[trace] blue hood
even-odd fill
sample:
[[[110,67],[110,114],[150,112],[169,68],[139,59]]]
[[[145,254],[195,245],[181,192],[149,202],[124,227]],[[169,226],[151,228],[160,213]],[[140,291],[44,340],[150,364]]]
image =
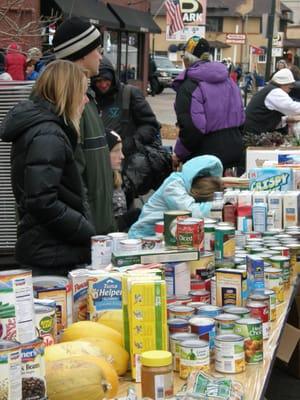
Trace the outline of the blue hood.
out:
[[[209,155],[205,155],[203,156],[199,156],[192,159],[185,163],[180,174],[181,174],[186,189],[189,193],[194,178],[200,176],[216,176],[221,177],[223,173],[223,167],[221,161],[217,157]]]

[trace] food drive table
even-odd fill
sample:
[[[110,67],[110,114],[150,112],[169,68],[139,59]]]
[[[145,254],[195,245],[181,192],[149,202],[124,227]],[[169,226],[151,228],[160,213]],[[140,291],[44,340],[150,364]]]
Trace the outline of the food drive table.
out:
[[[276,307],[277,316],[276,321],[271,322],[271,330],[269,339],[264,340],[264,359],[262,363],[250,365],[246,363],[246,368],[245,372],[237,374],[220,374],[215,372],[213,363],[212,362],[210,372],[218,376],[223,376],[230,377],[234,380],[241,382],[244,387],[245,400],[260,400],[264,398],[264,394],[266,390],[272,367],[276,357],[276,350],[279,344],[288,313],[297,290],[300,280],[296,277],[291,278],[291,285],[289,289],[285,290],[285,301]],[[137,393],[138,399],[141,399],[141,384],[130,381],[130,375],[120,379],[120,387],[118,397],[126,397],[127,391],[129,387],[134,387]],[[174,391],[175,395],[179,391],[186,381],[179,378],[178,374],[174,372]]]

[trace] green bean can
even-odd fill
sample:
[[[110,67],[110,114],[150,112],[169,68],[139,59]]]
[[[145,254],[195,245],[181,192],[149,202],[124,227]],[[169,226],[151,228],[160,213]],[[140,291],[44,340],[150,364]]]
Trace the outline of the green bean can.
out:
[[[254,318],[245,318],[237,321],[236,322],[234,330],[234,333],[241,336],[245,339],[244,343],[245,349],[245,359],[248,364],[255,364],[263,362],[263,332],[262,321],[258,319]]]

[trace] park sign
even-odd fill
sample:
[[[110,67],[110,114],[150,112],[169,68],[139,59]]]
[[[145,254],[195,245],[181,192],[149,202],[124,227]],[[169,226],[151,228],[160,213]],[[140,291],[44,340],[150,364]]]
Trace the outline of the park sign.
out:
[[[184,25],[183,29],[172,34],[170,34],[170,30],[166,28],[166,40],[171,41],[182,42],[186,42],[191,36],[196,35],[203,37],[205,37],[206,11],[207,4],[207,0],[178,0],[179,2],[182,20]],[[168,25],[168,18],[167,23]]]
[[[231,44],[245,44],[246,38],[246,34],[234,33],[227,33],[226,36],[226,43]]]

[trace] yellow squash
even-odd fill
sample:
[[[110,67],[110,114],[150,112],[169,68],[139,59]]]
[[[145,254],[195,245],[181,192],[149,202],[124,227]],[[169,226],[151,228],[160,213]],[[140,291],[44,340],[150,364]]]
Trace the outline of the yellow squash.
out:
[[[112,328],[119,332],[122,336],[123,338],[123,311],[121,310],[113,310],[111,311],[106,311],[104,312],[98,317],[97,322]]]
[[[45,347],[45,361],[54,361],[67,358],[74,356],[82,356],[89,355],[98,357],[102,356],[102,352],[94,345],[88,342],[82,341],[74,341],[70,342],[66,342],[57,344],[50,346]]]

